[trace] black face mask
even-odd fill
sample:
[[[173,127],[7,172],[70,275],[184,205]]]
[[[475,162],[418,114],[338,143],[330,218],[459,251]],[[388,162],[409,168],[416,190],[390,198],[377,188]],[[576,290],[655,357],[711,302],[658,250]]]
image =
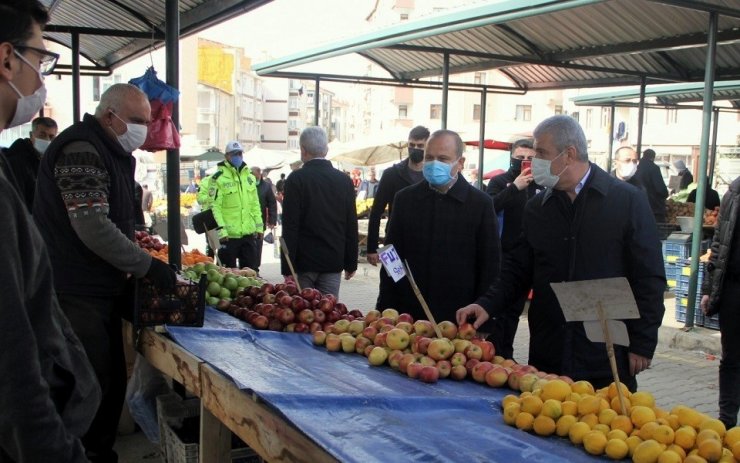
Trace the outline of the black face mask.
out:
[[[410,160],[414,163],[418,163],[422,161],[424,157],[424,151],[423,149],[415,148],[410,148],[409,151],[409,156]]]
[[[517,174],[518,175],[521,171],[521,167],[522,159],[512,158],[511,159],[510,167],[512,172]]]

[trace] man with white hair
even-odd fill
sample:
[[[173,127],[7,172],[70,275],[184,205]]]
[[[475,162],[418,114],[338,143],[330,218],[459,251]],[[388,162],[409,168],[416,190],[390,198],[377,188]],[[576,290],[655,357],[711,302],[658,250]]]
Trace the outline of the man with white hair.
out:
[[[285,183],[283,207],[283,236],[301,288],[315,288],[324,293],[338,295],[343,270],[348,281],[353,276],[357,268],[358,246],[358,228],[353,184],[349,176],[334,168],[325,157],[328,151],[327,135],[321,127],[308,127],[301,133],[299,141],[303,166],[289,175]],[[289,277],[291,273],[286,260],[282,255],[281,268],[283,276]]]
[[[89,114],[57,136],[47,150],[41,162],[33,213],[48,248],[54,272],[55,288],[61,306],[83,344],[95,372],[103,394],[102,401],[92,425],[82,441],[91,461],[117,461],[113,449],[126,387],[126,374],[121,327],[121,315],[133,309],[125,305],[130,299],[126,297],[128,274],[140,278],[145,276],[157,286],[166,289],[174,287],[176,275],[166,263],[153,257],[137,245],[134,239],[135,223],[140,204],[136,199],[134,175],[135,159],[131,153],[145,142],[150,118],[150,106],[146,95],[134,85],[116,83],[102,95],[94,116]]]
[[[604,344],[588,341],[582,322],[566,322],[550,283],[624,277],[629,281],[640,315],[638,319],[624,320],[629,335],[630,347],[614,346],[621,381],[633,391],[637,388],[636,375],[649,367],[657,342],[657,336],[664,312],[663,293],[666,283],[660,244],[654,219],[645,194],[633,186],[616,179],[589,161],[585,136],[577,121],[569,116],[558,115],[549,118],[538,125],[534,132],[535,157],[532,162],[533,181],[547,189],[535,196],[525,206],[520,243],[505,262],[499,279],[483,297],[458,311],[457,317],[459,324],[475,317],[474,326],[479,326],[492,315],[496,316],[531,287],[534,294],[528,312],[530,335],[529,363],[546,372],[570,376],[576,380],[588,380],[598,389],[614,381]]]

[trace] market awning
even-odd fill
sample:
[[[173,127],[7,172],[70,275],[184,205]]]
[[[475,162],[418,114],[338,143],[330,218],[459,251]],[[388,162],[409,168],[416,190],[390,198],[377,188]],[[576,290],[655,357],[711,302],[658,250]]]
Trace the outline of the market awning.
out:
[[[674,105],[682,103],[699,102],[703,101],[703,94],[705,87],[703,83],[679,83],[675,84],[656,85],[647,87],[645,93],[645,98],[655,98],[660,105]],[[640,95],[639,89],[628,89],[616,91],[578,96],[570,99],[578,106],[606,106],[616,103],[638,99]],[[739,108],[740,98],[740,79],[730,81],[720,81],[714,82],[713,93],[713,101],[729,100],[734,107]]]
[[[64,45],[73,50],[78,39],[80,54],[93,63],[93,67],[83,68],[83,72],[108,71],[152,49],[163,45],[165,37],[165,2],[146,0],[40,0],[50,10],[51,20],[44,32],[44,38]],[[272,0],[179,0],[180,37],[191,35],[218,23],[242,14],[270,2]],[[57,66],[60,73],[70,73],[70,64]]]
[[[479,70],[498,69],[508,77],[515,89],[538,89],[639,84],[644,75],[648,83],[703,80],[704,76],[709,12],[719,13],[715,79],[720,80],[740,78],[740,0],[716,0],[709,2],[681,0],[508,0],[482,5],[478,4],[371,32],[254,66],[259,75],[278,75],[288,68],[350,53],[357,53],[384,67],[397,82],[409,82],[443,74],[445,57],[449,57],[449,74]]]

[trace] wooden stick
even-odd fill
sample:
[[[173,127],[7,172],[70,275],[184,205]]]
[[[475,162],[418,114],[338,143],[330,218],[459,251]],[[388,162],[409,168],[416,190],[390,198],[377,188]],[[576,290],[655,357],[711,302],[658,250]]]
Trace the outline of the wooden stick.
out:
[[[606,345],[607,352],[615,383],[622,413],[623,415],[627,415],[626,407],[622,391],[616,362],[613,342],[612,342],[606,318],[601,303],[598,303],[598,312]]]
[[[438,338],[442,338],[441,330],[439,328],[433,316],[414,279],[410,269],[406,260],[404,260],[404,267],[408,277],[413,290],[423,309],[428,319],[432,324],[435,332]]]
[[[298,281],[297,275],[294,269],[293,264],[290,258],[287,246],[283,237],[282,236],[279,238],[281,251],[286,259],[293,278],[298,291],[302,291]]]

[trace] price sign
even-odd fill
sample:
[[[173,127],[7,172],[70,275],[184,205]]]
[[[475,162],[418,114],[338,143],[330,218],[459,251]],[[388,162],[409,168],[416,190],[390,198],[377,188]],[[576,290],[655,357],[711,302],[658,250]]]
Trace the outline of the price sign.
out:
[[[396,283],[406,275],[403,263],[394,247],[391,244],[378,249],[379,258],[387,272]]]

